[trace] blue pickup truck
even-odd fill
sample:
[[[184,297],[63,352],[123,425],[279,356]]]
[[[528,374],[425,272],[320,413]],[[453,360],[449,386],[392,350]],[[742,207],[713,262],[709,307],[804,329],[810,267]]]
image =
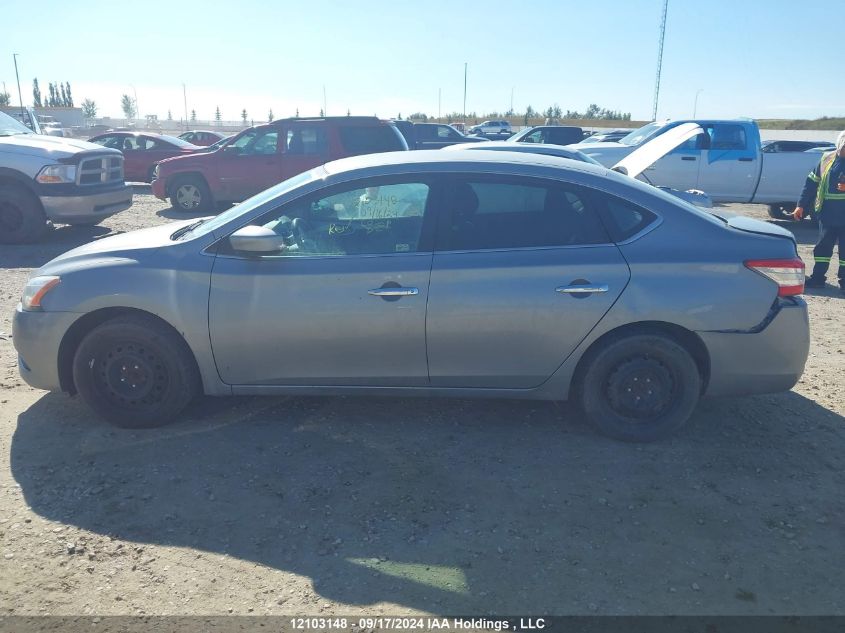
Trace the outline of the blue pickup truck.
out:
[[[759,129],[754,121],[745,119],[727,120],[666,120],[653,122],[631,132],[617,142],[592,143],[588,140],[571,146],[610,168],[640,146],[682,123],[697,123],[703,131],[674,149],[642,173],[654,185],[669,187],[683,191],[691,189],[703,190],[715,202],[759,203],[768,205],[771,217],[784,218],[794,207],[808,173],[819,162],[819,152],[798,152],[766,153],[762,152]]]

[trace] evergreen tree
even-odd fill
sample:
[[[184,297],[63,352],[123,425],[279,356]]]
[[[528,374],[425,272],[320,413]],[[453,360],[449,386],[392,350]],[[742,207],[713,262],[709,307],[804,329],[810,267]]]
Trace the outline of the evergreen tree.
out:
[[[171,111],[169,108],[167,114],[167,119],[168,121],[172,121],[173,120]]]
[[[321,107],[319,114],[319,115],[321,118],[325,116],[324,113],[324,111]]]
[[[50,107],[54,107],[56,99],[55,94],[55,87],[53,83],[49,81],[48,87],[49,91],[49,95],[46,106]]]
[[[244,108],[242,111],[241,115],[244,125],[246,125],[248,118],[248,114],[246,109]]]
[[[42,108],[42,98],[40,88],[36,77],[33,81],[33,106],[37,108]]]
[[[59,105],[65,108],[68,104],[68,101],[66,93],[64,84],[59,83],[59,91],[60,95],[59,100]]]
[[[191,111],[191,115],[190,120],[195,123],[197,119],[195,110],[192,109]]]
[[[121,108],[124,114],[126,119],[131,119],[135,118],[136,110],[135,104],[132,98],[127,94],[123,94],[121,98]]]
[[[216,107],[215,116],[215,121],[220,122],[222,118],[219,106]]]
[[[0,106],[9,106],[10,104],[10,96],[8,92],[0,92]]]
[[[274,115],[272,109],[272,108],[269,109],[268,118],[268,122],[272,122],[274,119]]]
[[[73,96],[72,98],[71,88],[69,82],[66,82],[65,85],[66,86],[67,104],[70,107],[74,107]]]

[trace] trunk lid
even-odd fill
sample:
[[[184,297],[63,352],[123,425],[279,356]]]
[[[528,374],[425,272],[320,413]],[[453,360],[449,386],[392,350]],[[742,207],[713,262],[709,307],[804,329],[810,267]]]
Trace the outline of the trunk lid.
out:
[[[728,226],[741,231],[789,239],[795,243],[797,243],[794,235],[791,231],[771,223],[727,212],[721,209],[717,210],[711,210],[708,212],[725,221]]]

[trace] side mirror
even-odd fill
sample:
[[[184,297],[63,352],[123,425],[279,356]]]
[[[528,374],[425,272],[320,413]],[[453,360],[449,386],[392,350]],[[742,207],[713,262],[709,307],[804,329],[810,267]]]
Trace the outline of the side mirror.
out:
[[[265,227],[257,226],[245,226],[233,233],[229,238],[230,245],[235,251],[248,253],[261,254],[272,254],[281,252],[285,245],[283,236],[279,235],[272,230]]]

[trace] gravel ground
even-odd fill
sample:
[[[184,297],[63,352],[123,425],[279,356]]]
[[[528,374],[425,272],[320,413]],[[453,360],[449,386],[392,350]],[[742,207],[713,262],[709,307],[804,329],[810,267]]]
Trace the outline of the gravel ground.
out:
[[[809,294],[813,345],[804,378],[790,393],[702,402],[689,425],[672,440],[652,445],[628,446],[596,436],[567,405],[533,402],[326,398],[204,399],[193,405],[184,421],[166,428],[141,432],[111,428],[93,417],[78,400],[29,388],[18,378],[11,338],[11,315],[30,270],[71,247],[99,237],[183,218],[139,188],[134,207],[94,228],[56,228],[44,244],[0,249],[0,614],[395,614],[420,613],[673,614],[845,614],[845,502],[842,494],[845,439],[843,298],[835,287]],[[810,261],[814,227],[795,228],[804,261]],[[765,218],[764,207],[730,205],[734,211]]]

